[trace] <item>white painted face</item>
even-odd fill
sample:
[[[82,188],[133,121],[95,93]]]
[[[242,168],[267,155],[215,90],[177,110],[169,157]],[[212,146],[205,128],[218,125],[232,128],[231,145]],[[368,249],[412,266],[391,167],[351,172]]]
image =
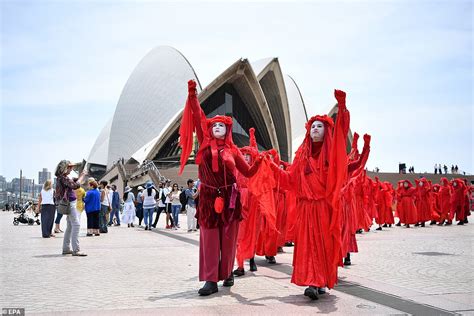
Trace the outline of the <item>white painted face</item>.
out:
[[[323,140],[324,135],[325,131],[325,127],[323,122],[317,120],[313,122],[311,126],[310,135],[311,139],[315,142],[319,142]]]
[[[219,139],[224,139],[226,134],[226,126],[224,123],[220,122],[215,122],[212,127],[212,131],[214,138]]]
[[[453,186],[456,187],[457,185],[456,181],[455,183],[454,181]]]
[[[419,182],[419,186],[422,187],[423,186],[423,182]]]
[[[406,182],[404,182],[403,185],[405,188],[408,188],[408,183]]]
[[[244,154],[244,158],[248,165],[249,164],[251,163],[251,156],[248,154]]]

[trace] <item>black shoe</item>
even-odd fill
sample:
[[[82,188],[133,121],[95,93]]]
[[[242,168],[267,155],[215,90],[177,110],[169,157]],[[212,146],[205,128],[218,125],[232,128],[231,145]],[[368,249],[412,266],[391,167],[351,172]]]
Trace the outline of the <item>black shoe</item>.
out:
[[[231,274],[228,278],[224,280],[223,285],[225,287],[230,287],[234,285],[234,277],[232,273]]]
[[[392,224],[389,224],[389,228],[393,227],[392,226]]]
[[[406,228],[410,228],[410,225],[408,224],[405,225]]]
[[[233,273],[235,276],[239,277],[245,275],[245,270],[242,268],[238,268],[234,270]]]
[[[362,229],[358,229],[356,232],[356,234],[362,234],[363,230]]]
[[[294,246],[293,242],[286,242],[284,246],[287,247],[293,247]]]
[[[466,218],[464,221],[465,225],[466,224],[468,223],[468,219]]]
[[[344,263],[343,261],[344,266],[347,266],[351,265],[350,253],[347,253],[347,255],[344,259]]]
[[[128,226],[129,229],[131,227],[129,223]]]
[[[445,225],[447,226],[452,225],[452,221],[448,221]]]
[[[313,300],[318,300],[318,289],[315,287],[309,286],[311,287],[306,288],[304,292],[304,295],[309,297]]]
[[[253,271],[257,271],[257,266],[255,262],[254,258],[251,258],[249,262],[250,267],[250,271],[255,272]]]
[[[98,234],[93,234],[96,236],[100,236],[100,233],[96,233]]]
[[[375,230],[379,231],[382,231],[382,227],[379,227]]]
[[[129,227],[134,227],[133,223],[129,225],[131,226]]]
[[[321,295],[326,294],[326,292],[325,288],[318,288],[318,294]]]
[[[265,256],[267,263],[272,264],[276,264],[276,260],[274,256]]]
[[[107,226],[110,227],[113,225],[110,223],[108,223]]]
[[[198,291],[198,294],[201,296],[207,296],[212,294],[218,292],[217,282],[206,281],[205,285]]]
[[[421,227],[425,227],[425,222],[422,222],[420,226]]]
[[[86,236],[88,237],[93,236],[93,234],[87,233]]]
[[[282,247],[278,247],[277,250],[278,253],[284,253],[283,248]]]
[[[399,222],[394,226],[399,226],[400,227],[401,226],[401,222]]]
[[[152,227],[155,228],[156,228],[156,224],[153,224]]]
[[[435,225],[436,223],[436,221],[432,221],[431,220],[430,225]]]
[[[116,223],[118,224],[114,224],[114,226],[119,227],[117,226],[121,226],[120,223]]]
[[[388,226],[389,225],[385,224],[381,227],[387,228]]]
[[[420,223],[417,223],[413,226],[417,227],[420,226]]]
[[[464,221],[459,221],[457,225],[464,225]]]
[[[145,230],[148,230],[148,226],[145,226]]]

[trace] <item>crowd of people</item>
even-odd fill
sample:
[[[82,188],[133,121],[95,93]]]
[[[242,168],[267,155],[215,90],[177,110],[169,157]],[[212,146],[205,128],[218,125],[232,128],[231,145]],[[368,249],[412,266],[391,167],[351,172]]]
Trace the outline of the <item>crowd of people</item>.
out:
[[[363,151],[359,152],[357,143],[359,135],[355,132],[351,153],[346,153],[346,141],[350,123],[350,116],[346,104],[346,96],[343,91],[335,90],[335,95],[338,105],[337,121],[325,115],[314,115],[306,124],[306,135],[296,154],[292,164],[281,161],[276,150],[259,152],[254,129],[249,129],[250,145],[240,149],[232,141],[232,117],[217,115],[211,118],[206,117],[198,101],[195,81],[188,81],[188,95],[180,127],[181,165],[180,174],[184,168],[193,148],[195,134],[199,144],[199,149],[195,157],[200,179],[197,219],[201,226],[200,235],[199,279],[206,284],[197,292],[203,297],[218,292],[217,282],[223,279],[223,286],[234,286],[234,276],[245,275],[244,261],[248,259],[251,272],[257,270],[254,257],[264,255],[269,265],[276,263],[276,256],[283,246],[294,245],[292,283],[306,287],[304,295],[314,300],[337,284],[338,267],[351,264],[350,253],[358,251],[356,234],[370,229],[374,220],[379,225],[378,230],[395,224],[395,217],[399,218],[397,225],[424,226],[426,222],[450,225],[455,215],[459,225],[466,224],[469,211],[467,198],[472,187],[458,178],[450,183],[444,178],[440,187],[423,179],[418,180],[415,187],[407,180],[401,181],[395,190],[389,183],[369,178],[366,173],[365,165],[369,156],[371,136],[365,133]],[[235,258],[237,262],[237,269],[233,270]]]
[[[468,224],[472,187],[466,180],[441,178],[441,184],[434,184],[424,178],[417,179],[413,185],[409,180],[401,180],[395,189],[391,183],[369,178],[365,168],[370,152],[371,135],[363,135],[364,144],[361,153],[358,148],[359,135],[355,132],[350,153],[345,152],[350,120],[344,91],[334,90],[338,106],[338,116],[336,121],[325,115],[314,115],[306,124],[306,135],[291,164],[281,160],[276,149],[259,151],[253,127],[249,130],[250,144],[240,149],[232,141],[232,118],[227,116],[206,117],[197,98],[195,81],[189,81],[188,96],[180,126],[181,174],[193,149],[195,133],[200,147],[194,159],[198,166],[199,180],[187,180],[187,188],[183,189],[167,180],[157,186],[150,181],[137,188],[136,196],[128,185],[120,197],[115,186],[89,177],[87,191],[80,186],[84,183],[84,172],[76,179],[68,178],[73,165],[65,159],[59,163],[55,173],[58,178],[55,192],[46,182],[41,194],[42,233],[45,238],[53,236],[54,200],[66,199],[70,205],[63,245],[63,255],[86,256],[80,249],[78,237],[81,211],[85,210],[87,217],[87,236],[98,236],[107,232],[111,225],[133,227],[136,220],[148,231],[155,229],[162,213],[166,216],[165,229],[180,229],[179,214],[185,210],[187,215],[187,232],[199,231],[200,238],[199,261],[199,280],[206,283],[198,292],[203,297],[218,292],[217,283],[222,280],[225,287],[234,286],[234,277],[245,275],[244,262],[249,259],[250,271],[257,271],[255,256],[264,256],[268,264],[275,264],[284,246],[294,246],[292,283],[306,287],[304,295],[314,300],[337,284],[338,267],[351,264],[350,253],[358,252],[356,234],[369,230],[375,221],[380,231],[385,227],[400,226],[451,225],[455,219],[458,225]]]
[[[437,174],[443,174],[443,170],[444,170],[444,174],[448,174],[448,166],[445,165],[441,166],[441,164],[435,164],[434,167],[434,173]],[[451,174],[459,174],[459,169],[457,165],[456,163],[456,165],[452,165],[450,171],[451,169]]]

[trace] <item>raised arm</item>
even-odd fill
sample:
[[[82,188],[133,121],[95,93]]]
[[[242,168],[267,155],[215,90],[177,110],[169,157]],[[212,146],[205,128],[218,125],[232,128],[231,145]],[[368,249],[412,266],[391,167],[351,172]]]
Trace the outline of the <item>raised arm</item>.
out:
[[[249,166],[245,160],[240,152],[234,155],[235,163],[237,170],[243,175],[248,178],[252,177],[257,171],[263,157],[261,156],[258,157],[255,162],[252,166]]]

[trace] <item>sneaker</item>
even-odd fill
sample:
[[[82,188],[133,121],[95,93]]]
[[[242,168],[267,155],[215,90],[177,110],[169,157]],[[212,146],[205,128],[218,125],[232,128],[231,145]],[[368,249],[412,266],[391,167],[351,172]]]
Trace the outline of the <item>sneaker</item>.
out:
[[[83,256],[81,257],[87,256],[87,254],[83,252],[78,251],[76,252],[72,252],[72,256]]]
[[[145,226],[145,230],[148,230],[148,226]]]
[[[62,255],[66,255],[73,254],[73,251],[72,250],[68,250],[64,251],[63,249]]]

